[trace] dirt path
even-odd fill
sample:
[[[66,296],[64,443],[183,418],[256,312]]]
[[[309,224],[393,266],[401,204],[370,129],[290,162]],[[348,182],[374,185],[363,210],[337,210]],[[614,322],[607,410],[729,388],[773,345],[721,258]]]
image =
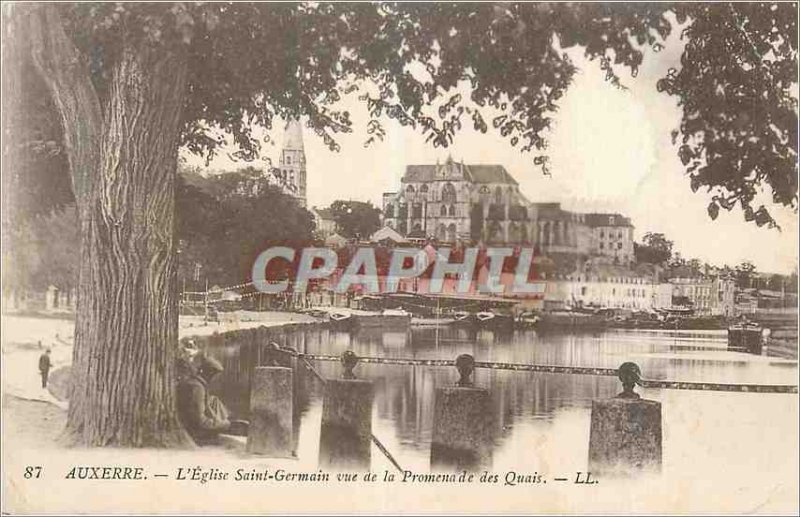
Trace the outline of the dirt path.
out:
[[[56,389],[50,390],[42,389],[38,366],[38,358],[45,349],[50,348],[52,365],[51,373],[55,378],[50,381],[58,381],[59,372],[65,373],[64,367],[70,365],[72,360],[74,321],[66,319],[46,318],[3,314],[1,324],[3,357],[2,366],[3,392],[24,399],[48,402],[66,410],[65,394],[63,390]],[[307,315],[285,312],[264,312],[256,313],[241,311],[237,313],[225,313],[222,322],[204,325],[201,318],[181,317],[180,322],[179,337],[203,336],[248,328],[281,326],[285,324],[298,323],[310,324],[319,321]]]
[[[35,447],[44,448],[57,447],[57,439],[66,424],[66,412],[53,404],[39,401],[25,400],[9,395],[3,395],[2,401],[3,415],[3,438],[6,443],[11,443],[22,448]]]

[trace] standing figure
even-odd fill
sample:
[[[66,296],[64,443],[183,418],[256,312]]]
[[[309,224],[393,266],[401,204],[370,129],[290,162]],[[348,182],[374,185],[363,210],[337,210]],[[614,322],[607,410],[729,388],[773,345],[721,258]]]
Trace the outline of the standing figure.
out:
[[[50,357],[51,351],[49,347],[39,358],[39,369],[41,376],[42,383],[42,387],[44,390],[47,386],[49,371],[52,365]]]

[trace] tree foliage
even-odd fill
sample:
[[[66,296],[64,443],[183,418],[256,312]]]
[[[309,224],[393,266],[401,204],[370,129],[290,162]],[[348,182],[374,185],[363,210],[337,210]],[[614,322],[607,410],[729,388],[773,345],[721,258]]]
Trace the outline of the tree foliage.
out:
[[[9,241],[14,244],[4,251],[3,273],[4,277],[4,288],[43,291],[52,285],[66,291],[74,288],[77,283],[78,258],[76,251],[79,236],[78,219],[75,206],[71,204],[55,210],[50,214],[29,218],[22,218],[17,223],[4,230]]]
[[[364,202],[347,200],[336,200],[329,206],[337,226],[337,232],[343,236],[349,238],[354,238],[367,239],[376,231],[380,228],[380,209],[373,206],[371,202]]]
[[[179,178],[176,200],[177,234],[179,241],[179,277],[194,289],[203,288],[206,277],[212,284],[237,285],[249,280],[253,263],[260,252],[272,245],[299,245],[311,240],[314,227],[313,214],[298,205],[295,199],[269,183],[260,171],[250,168],[244,168],[239,171],[198,179],[197,175],[184,173]],[[201,266],[199,277],[195,278],[196,263]]]
[[[4,44],[2,48],[2,58],[4,65],[9,67],[2,77],[3,113],[3,131],[2,198],[3,228],[8,229],[31,223],[35,219],[63,209],[74,200],[69,179],[67,158],[63,145],[63,133],[54,103],[43,81],[36,70],[24,45]],[[2,29],[4,43],[14,41],[20,27],[4,22]],[[13,241],[8,239],[4,238],[4,247],[13,245]]]
[[[797,169],[798,107],[797,92],[797,3],[687,3],[674,6],[679,21],[691,20],[681,35],[687,40],[679,70],[672,69],[658,85],[659,89],[677,97],[684,113],[679,129],[673,132],[673,140],[680,140],[679,155],[689,175],[693,192],[703,187],[714,194],[707,210],[711,218],[716,219],[720,208],[731,210],[738,202],[746,220],[775,227],[775,220],[765,205],[753,206],[760,189],[764,187],[774,203],[796,209],[798,198]]]
[[[156,47],[160,52],[186,52],[188,71],[180,144],[209,158],[221,149],[227,133],[238,147],[237,158],[254,159],[263,144],[256,136],[256,127],[271,128],[275,118],[303,117],[331,149],[338,149],[336,134],[351,131],[350,114],[336,105],[346,95],[358,92],[370,111],[369,141],[382,138],[385,117],[419,129],[434,146],[448,146],[465,123],[482,132],[494,129],[523,151],[536,151],[535,161],[548,171],[546,133],[577,68],[562,50],[578,45],[606,71],[608,79],[617,85],[620,67],[636,75],[647,48],[658,50],[673,28],[667,13],[676,13],[686,45],[679,70],[670,70],[657,88],[678,98],[684,118],[674,133],[693,190],[704,187],[715,193],[708,212],[715,219],[720,208],[742,207],[746,219],[760,224],[775,224],[766,206],[752,206],[759,189],[767,185],[776,203],[797,208],[797,99],[790,94],[797,86],[796,5],[787,3],[651,4],[511,4],[387,3],[380,4],[134,3],[84,3],[59,5],[68,34],[80,50],[102,104],[107,95],[108,81],[124,45]],[[453,91],[464,80],[472,87],[469,100]]]
[[[643,237],[641,244],[634,242],[634,254],[637,263],[663,264],[668,262],[672,256],[673,241],[667,239],[663,233],[659,233],[647,232]]]
[[[753,287],[753,280],[757,273],[755,265],[748,261],[744,261],[735,267],[735,275],[737,287],[741,289],[749,288]]]

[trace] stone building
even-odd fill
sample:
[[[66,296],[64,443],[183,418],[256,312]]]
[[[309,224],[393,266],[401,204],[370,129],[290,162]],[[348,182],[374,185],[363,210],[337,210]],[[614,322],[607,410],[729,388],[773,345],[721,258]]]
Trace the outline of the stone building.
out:
[[[564,254],[590,255],[591,249],[591,234],[589,229],[585,224],[585,214],[571,212],[561,208],[560,203],[534,203],[532,207],[535,214],[535,230],[533,243],[537,244],[540,252],[545,255]]]
[[[735,283],[732,278],[722,275],[711,276],[701,275],[694,276],[678,276],[670,278],[669,282],[672,286],[672,306],[687,306],[693,308],[698,315],[714,315],[733,316],[735,307]]]
[[[337,225],[331,209],[329,208],[320,208],[314,207],[310,210],[313,215],[318,235],[323,239],[327,238],[337,232]]]
[[[633,234],[633,226],[630,219],[619,214],[586,213],[583,219],[590,232],[591,239],[589,245],[591,254],[607,257],[615,263],[622,264],[628,264],[634,261]]]
[[[554,275],[547,278],[547,289],[545,295],[545,302],[550,308],[569,307],[606,308],[618,308],[636,310],[648,310],[658,308],[663,299],[660,294],[663,290],[662,284],[658,284],[656,276],[649,272],[632,269],[623,265],[610,264],[599,257],[585,263],[568,274]]]
[[[478,241],[489,243],[519,243],[530,242],[534,229],[534,223],[530,211],[530,204],[519,190],[519,185],[502,165],[470,165],[448,158],[443,164],[427,165],[408,165],[401,181],[401,191],[383,194],[383,211],[384,223],[407,237],[416,238],[432,237],[441,242]]]
[[[448,158],[443,164],[407,166],[399,191],[383,194],[383,217],[385,225],[412,239],[434,238],[441,242],[481,242],[485,244],[510,244],[531,245],[542,255],[569,255],[607,259],[608,263],[627,265],[633,261],[633,228],[630,219],[619,214],[579,213],[564,210],[559,203],[531,203],[520,190],[517,182],[502,165],[467,164]]]

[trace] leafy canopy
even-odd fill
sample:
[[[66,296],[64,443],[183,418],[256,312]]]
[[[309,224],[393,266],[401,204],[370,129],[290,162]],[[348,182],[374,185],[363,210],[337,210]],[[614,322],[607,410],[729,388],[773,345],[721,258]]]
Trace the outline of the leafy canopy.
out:
[[[519,4],[393,3],[84,3],[59,5],[68,33],[84,55],[102,103],[114,64],[123,46],[185,53],[190,69],[184,104],[181,143],[192,151],[210,156],[221,148],[225,134],[231,135],[243,160],[257,157],[261,144],[254,131],[256,127],[272,128],[273,119],[303,116],[331,149],[338,149],[335,134],[351,130],[350,114],[336,105],[346,95],[358,92],[368,108],[370,141],[383,137],[383,116],[420,130],[436,146],[448,146],[465,123],[485,133],[490,126],[523,151],[538,152],[535,161],[547,170],[545,133],[576,69],[563,50],[578,45],[606,71],[609,80],[618,85],[617,69],[624,66],[635,75],[647,48],[657,50],[673,29],[667,13],[675,13],[686,42],[680,70],[671,70],[657,87],[678,99],[684,114],[679,128],[673,133],[693,189],[704,187],[715,193],[708,214],[715,219],[720,207],[729,210],[739,203],[747,220],[774,226],[774,220],[765,206],[754,206],[759,189],[766,186],[776,203],[797,209],[797,98],[791,94],[797,87],[797,5],[793,3],[693,3],[685,4],[523,3]],[[469,100],[451,92],[464,80],[472,86]]]
[[[301,246],[311,240],[315,222],[311,213],[297,204],[296,200],[273,185],[260,173],[250,168],[243,168],[236,172],[204,177],[190,171],[183,171],[179,176],[176,195],[177,235],[179,242],[179,276],[199,288],[205,278],[221,285],[234,285],[249,277],[257,255],[271,245]],[[200,264],[202,270],[199,277],[195,279],[196,264]]]
[[[637,263],[663,264],[669,261],[672,256],[673,241],[667,239],[663,233],[646,232],[642,239],[642,244],[634,243],[634,252]]]
[[[373,206],[371,202],[336,200],[329,206],[337,226],[337,231],[343,236],[349,238],[358,237],[362,239],[367,239],[376,231],[380,228],[380,209]]]
[[[761,187],[768,187],[775,203],[796,208],[798,197],[797,170],[798,109],[797,88],[797,3],[766,3],[745,3],[681,4],[675,7],[679,21],[688,18],[693,21],[682,33],[688,40],[681,60],[682,70],[670,70],[657,88],[677,97],[683,110],[683,119],[673,138],[680,141],[679,155],[690,176],[692,191],[704,187],[715,193],[708,207],[709,216],[715,220],[721,207],[730,211],[739,202],[746,220],[759,224],[776,224],[765,206],[751,206]]]

